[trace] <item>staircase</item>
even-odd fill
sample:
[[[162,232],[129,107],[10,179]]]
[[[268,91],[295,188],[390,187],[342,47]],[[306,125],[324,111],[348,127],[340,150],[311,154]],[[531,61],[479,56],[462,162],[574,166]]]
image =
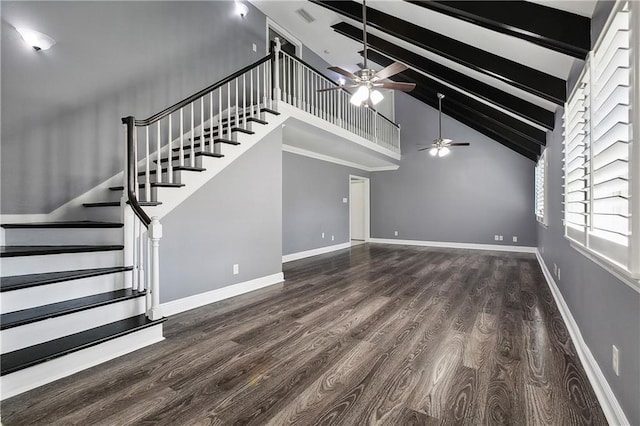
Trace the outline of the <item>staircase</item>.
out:
[[[159,247],[163,229],[159,220],[272,131],[281,126],[291,114],[307,114],[307,119],[322,119],[325,124],[399,153],[399,127],[373,110],[353,107],[348,104],[349,93],[343,90],[317,92],[337,85],[300,60],[281,51],[277,42],[270,55],[184,100],[145,120],[122,118],[127,130],[126,159],[123,171],[70,203],[48,223],[2,223],[3,245],[0,250],[0,346],[2,357],[0,377],[1,399],[10,397],[162,340],[162,316],[159,294]]]

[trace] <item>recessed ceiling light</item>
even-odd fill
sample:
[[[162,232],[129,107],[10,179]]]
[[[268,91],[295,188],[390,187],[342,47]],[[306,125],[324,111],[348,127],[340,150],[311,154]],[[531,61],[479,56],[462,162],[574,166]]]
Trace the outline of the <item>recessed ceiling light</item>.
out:
[[[20,28],[16,28],[16,30],[21,36],[26,43],[36,51],[47,50],[51,47],[56,43],[54,39],[47,35],[43,33],[33,30],[26,28],[22,27]]]

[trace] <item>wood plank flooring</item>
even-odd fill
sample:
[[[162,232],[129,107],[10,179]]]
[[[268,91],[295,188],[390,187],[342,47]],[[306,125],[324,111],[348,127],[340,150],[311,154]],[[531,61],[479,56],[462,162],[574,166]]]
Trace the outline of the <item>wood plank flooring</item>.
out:
[[[3,425],[105,424],[298,425],[592,425],[607,424],[534,255],[526,254],[365,244],[351,249],[285,264],[286,283],[177,315],[167,321],[163,342],[2,402]]]

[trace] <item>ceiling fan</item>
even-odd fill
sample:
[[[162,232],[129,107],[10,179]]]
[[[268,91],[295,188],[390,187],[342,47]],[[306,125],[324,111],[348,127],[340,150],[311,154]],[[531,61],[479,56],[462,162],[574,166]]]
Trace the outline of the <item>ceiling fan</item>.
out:
[[[393,81],[385,82],[381,81],[407,69],[408,67],[402,63],[396,62],[377,72],[367,67],[367,38],[366,15],[366,0],[363,0],[363,25],[364,67],[357,72],[353,73],[340,67],[334,66],[327,68],[353,81],[353,84],[346,85],[342,84],[338,86],[325,89],[319,89],[318,92],[343,89],[344,87],[353,88],[358,88],[351,97],[350,102],[355,105],[373,106],[380,102],[383,98],[382,94],[377,88],[384,89],[399,90],[408,92],[414,89],[416,84],[412,83],[392,82]]]
[[[438,138],[434,140],[432,144],[424,148],[419,149],[418,151],[423,151],[429,149],[429,154],[432,156],[436,156],[442,157],[447,155],[450,151],[449,147],[454,146],[468,146],[471,144],[467,142],[454,142],[450,139],[442,139],[442,99],[445,98],[445,95],[441,93],[437,93],[439,108],[439,134]]]

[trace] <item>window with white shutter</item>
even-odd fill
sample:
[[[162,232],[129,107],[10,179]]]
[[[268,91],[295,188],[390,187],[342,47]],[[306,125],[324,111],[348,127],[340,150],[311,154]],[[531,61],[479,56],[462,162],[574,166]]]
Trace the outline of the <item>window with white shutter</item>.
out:
[[[576,86],[565,105],[564,122],[564,215],[566,236],[579,246],[620,268],[636,278],[640,277],[640,202],[640,176],[638,172],[640,157],[637,152],[640,146],[637,136],[640,120],[636,109],[634,114],[634,103],[638,103],[640,87],[633,87],[638,78],[637,40],[634,44],[634,27],[637,37],[639,19],[631,14],[639,14],[640,4],[628,2],[618,2],[593,50],[588,57],[585,67]]]
[[[535,211],[536,219],[541,223],[545,225],[547,224],[547,219],[546,212],[547,214],[546,201],[547,184],[546,173],[547,168],[546,157],[546,149],[540,157],[536,165],[535,170]]]

